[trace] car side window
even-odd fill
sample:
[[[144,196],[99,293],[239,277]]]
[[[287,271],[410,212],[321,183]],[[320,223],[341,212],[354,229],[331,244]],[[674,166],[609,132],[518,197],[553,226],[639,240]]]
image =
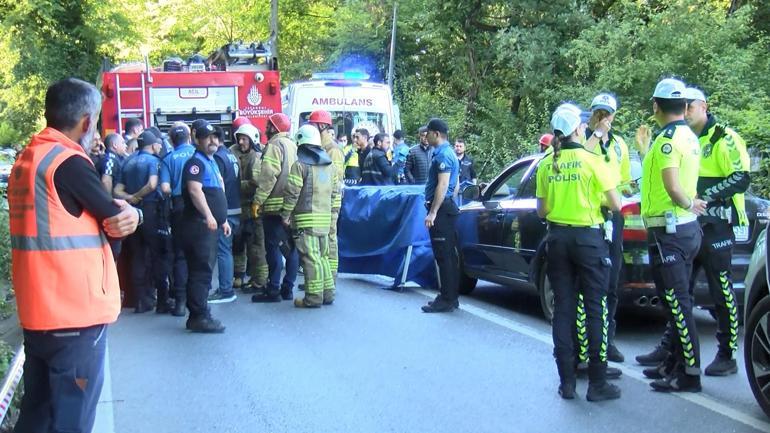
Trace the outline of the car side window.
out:
[[[524,199],[528,199],[535,198],[536,192],[536,188],[537,184],[534,174],[525,181],[526,182],[520,192],[518,198]]]
[[[531,164],[527,163],[523,163],[514,167],[510,170],[505,178],[500,181],[494,186],[494,190],[488,199],[494,201],[509,200],[515,198],[521,185],[521,182]]]

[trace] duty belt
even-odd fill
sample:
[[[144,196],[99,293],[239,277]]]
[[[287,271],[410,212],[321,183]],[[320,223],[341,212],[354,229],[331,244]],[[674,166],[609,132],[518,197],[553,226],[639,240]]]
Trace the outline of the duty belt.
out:
[[[667,225],[665,216],[660,216],[656,217],[644,217],[643,219],[646,227],[649,228],[664,227]],[[683,216],[675,216],[675,224],[678,226],[686,224],[697,220],[697,216],[693,214]]]
[[[602,225],[600,224],[593,225],[589,226],[575,225],[568,224],[564,224],[552,222],[548,222],[549,227],[560,227],[565,228],[563,227],[572,228],[579,228],[598,229],[602,229]]]

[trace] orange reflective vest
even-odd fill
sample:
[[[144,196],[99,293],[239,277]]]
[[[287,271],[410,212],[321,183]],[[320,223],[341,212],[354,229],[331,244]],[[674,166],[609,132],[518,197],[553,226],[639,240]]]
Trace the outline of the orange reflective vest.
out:
[[[65,209],[54,187],[54,174],[63,161],[72,156],[78,156],[90,160],[81,147],[55,129],[47,128],[33,137],[29,145],[21,154],[13,167],[9,178],[8,193],[12,258],[12,281],[17,301],[18,313],[22,328],[29,330],[47,330],[84,327],[115,322],[120,310],[120,293],[117,273],[111,250],[96,218],[85,209],[79,217],[73,216]]]

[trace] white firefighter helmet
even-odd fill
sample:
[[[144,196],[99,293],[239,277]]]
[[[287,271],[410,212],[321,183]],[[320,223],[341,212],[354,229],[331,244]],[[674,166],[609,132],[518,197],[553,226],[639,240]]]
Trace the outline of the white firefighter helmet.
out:
[[[296,135],[297,144],[302,145],[307,144],[321,146],[321,139],[320,134],[318,130],[314,125],[307,124],[300,127]]]
[[[260,135],[259,131],[256,127],[251,124],[246,123],[241,125],[235,132],[236,140],[237,142],[237,137],[239,134],[244,135],[248,137],[252,140],[252,144],[256,145],[259,144]]]

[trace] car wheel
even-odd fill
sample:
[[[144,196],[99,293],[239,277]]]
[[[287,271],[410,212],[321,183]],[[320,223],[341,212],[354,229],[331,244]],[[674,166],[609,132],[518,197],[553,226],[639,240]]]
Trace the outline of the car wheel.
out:
[[[744,352],[745,366],[751,389],[759,405],[766,414],[770,416],[770,372],[770,297],[765,297],[752,310],[745,331]]]
[[[538,289],[540,300],[541,309],[545,318],[548,322],[552,322],[554,309],[554,297],[552,288],[549,280],[547,276],[547,261],[544,261],[540,271],[540,274],[538,282]]]
[[[477,279],[469,277],[464,271],[464,267],[462,258],[460,258],[459,275],[459,293],[463,295],[467,295],[473,292],[477,284]]]

